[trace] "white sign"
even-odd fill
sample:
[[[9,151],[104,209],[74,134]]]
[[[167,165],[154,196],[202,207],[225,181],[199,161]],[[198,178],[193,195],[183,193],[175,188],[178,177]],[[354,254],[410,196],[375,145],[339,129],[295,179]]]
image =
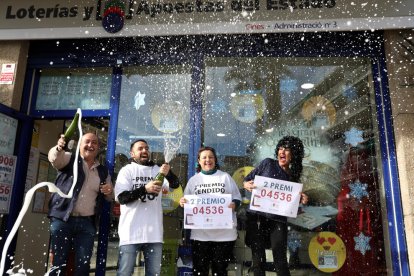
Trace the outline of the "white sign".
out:
[[[203,194],[199,195],[185,195],[187,202],[184,206],[184,229],[229,229],[233,228],[232,208],[228,208],[231,203],[231,194]]]
[[[86,0],[81,1],[59,0],[38,0],[34,1],[26,0],[1,0],[0,5],[0,40],[23,39],[112,37],[169,35],[208,34],[301,32],[326,31],[365,30],[413,28],[414,24],[413,16],[414,8],[414,1],[410,0],[389,1],[385,0],[344,1],[330,0],[253,0],[249,1],[239,0],[222,1],[218,0],[202,0],[194,1],[172,0],[161,1],[157,0],[122,1]],[[109,33],[104,29],[103,24],[111,13],[107,1],[125,13],[116,17],[124,23],[118,33]]]
[[[2,68],[0,74],[0,84],[13,84],[15,76],[15,68],[16,64],[2,64]]]
[[[292,182],[260,176],[255,176],[254,184],[258,187],[252,190],[252,195],[250,203],[250,209],[252,210],[290,217],[296,217],[297,215],[300,199],[300,197],[303,185],[299,183]]]
[[[0,213],[8,213],[9,211],[10,201],[12,190],[14,178],[15,169],[16,161],[16,156],[0,154]]]

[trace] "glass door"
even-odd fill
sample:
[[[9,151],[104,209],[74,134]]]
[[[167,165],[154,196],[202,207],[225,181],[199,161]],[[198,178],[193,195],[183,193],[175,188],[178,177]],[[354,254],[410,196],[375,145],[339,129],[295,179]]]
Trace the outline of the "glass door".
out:
[[[161,164],[168,161],[173,171],[179,178],[183,186],[187,182],[190,126],[191,121],[190,116],[191,66],[185,65],[169,65],[137,66],[125,68],[122,75],[115,157],[115,178],[120,169],[128,162],[131,143],[137,139],[144,139],[148,142],[151,154],[151,159],[156,163]],[[162,275],[175,275],[178,246],[182,241],[183,234],[181,225],[182,213],[178,207],[178,202],[184,191],[180,188],[170,192],[164,191],[162,201],[164,216],[164,243],[163,252]],[[118,258],[118,248],[119,240],[117,234],[118,229],[119,205],[113,208],[108,250],[107,265],[108,274],[115,271]],[[140,255],[137,259],[135,273],[142,276],[143,266]]]

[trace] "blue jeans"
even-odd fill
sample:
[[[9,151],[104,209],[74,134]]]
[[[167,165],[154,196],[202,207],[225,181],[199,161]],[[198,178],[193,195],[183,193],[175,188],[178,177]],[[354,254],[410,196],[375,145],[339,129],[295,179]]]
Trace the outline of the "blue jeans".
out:
[[[160,276],[161,269],[162,251],[163,243],[143,243],[141,244],[136,244],[124,245],[120,246],[119,251],[118,269],[117,276],[130,276],[133,274],[137,256],[138,252],[143,251],[144,256],[145,270],[145,276]]]
[[[51,241],[51,248],[53,255],[52,267],[49,274],[50,276],[55,275],[65,275],[70,250],[73,249],[75,253],[75,266],[73,275],[78,276],[82,276],[89,275],[90,265],[90,260],[92,255],[96,230],[93,217],[70,217],[67,222],[52,217],[50,225]]]

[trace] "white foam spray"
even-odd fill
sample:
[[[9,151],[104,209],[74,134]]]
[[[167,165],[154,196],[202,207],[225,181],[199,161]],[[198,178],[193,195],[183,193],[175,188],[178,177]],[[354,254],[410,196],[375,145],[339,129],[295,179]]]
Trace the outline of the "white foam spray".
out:
[[[168,135],[164,135],[164,155],[165,163],[169,163],[175,156],[181,145],[182,135],[181,136],[179,132],[177,135],[177,136]]]
[[[64,194],[54,183],[48,182],[42,182],[37,184],[26,192],[24,203],[20,212],[13,227],[10,232],[6,240],[3,248],[1,261],[0,266],[0,275],[3,275],[6,257],[7,257],[7,252],[10,245],[22,221],[22,220],[28,209],[34,194],[36,190],[46,186],[48,187],[49,192],[54,193],[58,193],[62,197],[67,198],[71,198],[73,195],[73,190],[74,190],[78,175],[78,163],[80,144],[82,143],[77,143],[77,147],[76,152],[73,171],[73,181],[72,186],[68,194]],[[78,127],[79,131],[79,139],[83,136],[81,125],[82,113],[79,107],[76,112],[79,113]],[[10,275],[25,275],[27,274],[22,274],[24,269],[23,268],[23,264],[21,264],[22,268],[21,267],[17,273],[12,272],[14,268],[7,272],[15,273]],[[49,275],[49,271],[45,275]],[[57,268],[51,268],[52,270]]]

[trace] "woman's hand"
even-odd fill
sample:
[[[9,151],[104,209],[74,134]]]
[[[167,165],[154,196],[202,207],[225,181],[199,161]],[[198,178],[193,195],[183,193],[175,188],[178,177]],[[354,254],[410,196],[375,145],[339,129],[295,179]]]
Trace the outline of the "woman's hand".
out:
[[[304,205],[305,205],[307,204],[309,200],[308,196],[304,193],[301,193],[300,203]]]
[[[254,184],[253,180],[249,180],[251,181],[247,181],[243,183],[244,189],[245,189],[250,192],[252,192],[252,189],[256,188],[258,186],[254,185]]]
[[[187,203],[187,199],[186,201],[185,197],[184,197],[180,198],[180,199],[179,203],[181,207],[184,207],[184,204]]]

